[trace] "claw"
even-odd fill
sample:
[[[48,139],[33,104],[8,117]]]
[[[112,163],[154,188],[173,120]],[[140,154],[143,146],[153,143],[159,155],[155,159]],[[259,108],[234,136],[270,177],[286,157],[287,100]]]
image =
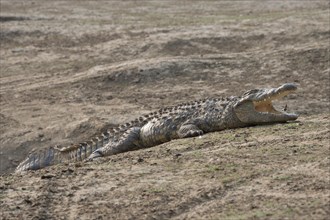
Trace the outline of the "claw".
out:
[[[99,157],[103,157],[103,155],[100,151],[100,149],[97,150],[96,150],[88,157],[88,161],[90,161],[94,160],[94,159]]]

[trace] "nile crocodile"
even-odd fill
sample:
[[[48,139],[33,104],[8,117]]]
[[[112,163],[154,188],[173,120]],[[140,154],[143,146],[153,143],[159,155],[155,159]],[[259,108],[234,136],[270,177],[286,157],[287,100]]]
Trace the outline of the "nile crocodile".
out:
[[[94,158],[107,156],[129,151],[155,146],[174,139],[199,136],[205,133],[253,125],[257,125],[290,121],[298,118],[298,114],[289,113],[275,109],[272,104],[272,100],[279,99],[291,93],[297,89],[296,84],[288,83],[277,88],[265,89],[255,89],[247,91],[241,96],[233,96],[226,98],[213,98],[196,101],[169,107],[163,108],[158,111],[142,116],[128,123],[120,125],[87,142],[82,143],[62,148],[56,147],[52,147],[43,152],[31,154],[17,166],[16,171],[33,170],[38,169],[65,161],[69,161],[93,160]]]

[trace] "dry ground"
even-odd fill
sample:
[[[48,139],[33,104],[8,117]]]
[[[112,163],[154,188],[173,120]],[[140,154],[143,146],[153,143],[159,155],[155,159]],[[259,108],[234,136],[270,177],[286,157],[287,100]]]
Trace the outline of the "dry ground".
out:
[[[230,219],[326,219],[330,215],[329,100],[329,60],[330,18],[329,1],[93,1],[1,0],[0,28],[0,106],[0,210],[2,219]],[[237,129],[208,134],[202,137],[174,141],[152,148],[123,154],[90,163],[64,164],[25,174],[11,174],[17,164],[32,150],[84,141],[108,127],[133,119],[141,114],[166,106],[201,98],[234,95],[240,95],[243,91],[258,87],[274,87],[286,82],[296,82],[299,86],[298,92],[277,104],[282,107],[287,103],[290,110],[300,114],[299,120],[293,123]]]

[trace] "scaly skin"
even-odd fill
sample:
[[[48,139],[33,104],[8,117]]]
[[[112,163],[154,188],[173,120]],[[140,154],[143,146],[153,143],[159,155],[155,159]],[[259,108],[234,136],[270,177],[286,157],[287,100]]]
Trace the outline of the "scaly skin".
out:
[[[281,98],[298,89],[294,84],[288,83],[277,88],[269,89],[256,89],[245,92],[241,97],[217,98],[201,100],[161,109],[159,111],[148,114],[106,132],[90,141],[60,149],[56,147],[50,148],[44,152],[32,154],[16,167],[16,172],[27,170],[34,170],[65,161],[78,161],[86,159],[91,160],[98,157],[107,156],[129,151],[155,146],[169,141],[175,139],[199,136],[205,133],[247,126],[283,122],[298,119],[297,115],[279,111],[272,106],[272,100]]]

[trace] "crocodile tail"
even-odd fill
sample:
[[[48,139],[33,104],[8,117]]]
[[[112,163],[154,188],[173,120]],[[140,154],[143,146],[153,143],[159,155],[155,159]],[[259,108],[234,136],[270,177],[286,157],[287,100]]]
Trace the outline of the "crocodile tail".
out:
[[[37,170],[49,166],[65,162],[70,162],[81,161],[87,158],[97,149],[104,146],[105,144],[109,142],[109,138],[104,133],[102,136],[94,138],[90,141],[85,142],[75,145],[71,145],[66,147],[60,148],[56,146],[55,147],[51,147],[43,151],[32,153],[24,160],[17,166],[15,172],[19,172],[29,170]]]
[[[15,172],[18,172],[28,170],[34,170],[41,169],[41,168],[55,164],[56,162],[57,155],[58,153],[55,148],[52,147],[42,152],[33,153],[31,154],[17,166]]]

